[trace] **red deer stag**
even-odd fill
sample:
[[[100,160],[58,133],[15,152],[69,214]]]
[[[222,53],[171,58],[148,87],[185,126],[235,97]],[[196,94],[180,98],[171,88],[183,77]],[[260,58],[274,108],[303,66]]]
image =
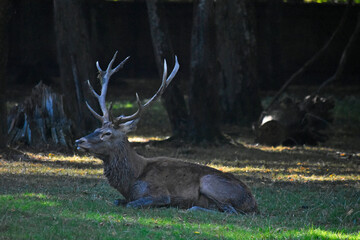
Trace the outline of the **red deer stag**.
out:
[[[243,213],[258,212],[257,203],[250,190],[245,184],[229,173],[224,173],[213,168],[166,157],[146,158],[137,154],[130,146],[126,134],[134,129],[144,110],[148,108],[153,102],[159,98],[176,74],[180,66],[175,56],[175,67],[167,78],[167,65],[164,59],[164,69],[161,86],[152,98],[143,105],[136,93],[138,109],[133,115],[113,117],[111,113],[111,106],[107,108],[105,98],[110,77],[122,67],[128,58],[124,60],[116,67],[112,69],[117,53],[115,53],[106,70],[101,69],[98,62],[96,64],[99,71],[99,78],[102,85],[100,96],[88,82],[92,94],[97,98],[103,114],[102,116],[97,113],[86,103],[89,109],[102,123],[102,127],[97,129],[92,133],[75,141],[77,149],[89,152],[104,161],[104,174],[111,186],[118,190],[125,197],[126,207],[144,207],[173,206],[181,208],[185,208],[209,210],[218,210],[230,213]]]

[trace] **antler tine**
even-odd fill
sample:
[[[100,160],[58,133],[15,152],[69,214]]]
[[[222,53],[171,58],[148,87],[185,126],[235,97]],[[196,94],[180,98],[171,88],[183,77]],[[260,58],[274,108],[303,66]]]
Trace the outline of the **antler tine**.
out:
[[[177,56],[175,54],[175,65],[173,70],[170,74],[166,81],[166,84],[169,85],[172,80],[175,76],[178,71],[180,66],[178,62]]]
[[[170,83],[171,81],[175,76],[179,68],[179,64],[176,55],[175,57],[175,64],[174,68],[168,78],[167,75],[167,64],[165,59],[164,62],[164,69],[161,86],[160,86],[158,90],[151,99],[146,102],[145,104],[141,104],[141,102],[137,93],[136,94],[138,109],[135,113],[129,116],[120,116],[115,119],[115,123],[120,124],[118,123],[122,123],[136,119],[140,117],[144,109],[148,108],[151,104],[161,96],[166,88]]]
[[[162,83],[160,87],[153,97],[146,103],[145,102],[144,107],[146,107],[152,104],[156,99],[162,95],[164,91],[171,82],[172,80],[175,76],[179,68],[179,64],[177,58],[177,56],[175,56],[175,64],[173,69],[169,76],[167,78],[167,64],[165,58],[164,61],[164,70],[162,79]]]
[[[103,116],[101,116],[93,110],[87,102],[86,101],[87,106],[91,112],[97,119],[101,120],[103,124],[106,122],[110,122],[110,117],[109,110],[106,106],[106,100],[105,100],[107,92],[108,84],[111,76],[120,69],[122,68],[125,63],[129,58],[129,56],[123,60],[120,64],[113,69],[112,70],[112,66],[116,58],[118,51],[116,51],[107,68],[106,71],[103,71],[100,66],[98,60],[96,63],[97,68],[99,72],[99,78],[102,86],[100,95],[96,93],[96,92],[88,80],[88,85],[92,93],[98,100]]]
[[[89,102],[85,101],[86,105],[92,114],[98,119],[102,122],[104,121],[102,120],[104,120],[102,116],[101,116],[95,111],[94,111],[88,103]]]
[[[101,68],[98,61],[96,61],[96,66],[99,72],[100,73],[104,72]]]
[[[98,100],[99,96],[94,89],[91,84],[89,80],[87,80],[88,86],[91,92],[94,96],[94,98],[95,96]]]
[[[117,72],[120,68],[121,69],[126,62],[130,57],[129,55],[128,57],[127,57],[117,66],[113,69],[113,73]]]
[[[112,70],[113,69],[111,69],[114,62],[116,58],[118,51],[116,51],[113,57],[109,63],[106,71],[108,72]]]

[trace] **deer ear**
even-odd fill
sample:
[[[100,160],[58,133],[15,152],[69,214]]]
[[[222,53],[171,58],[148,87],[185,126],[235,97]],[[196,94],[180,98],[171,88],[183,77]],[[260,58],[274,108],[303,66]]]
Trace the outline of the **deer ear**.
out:
[[[126,133],[128,133],[136,130],[137,124],[139,122],[139,118],[131,121],[125,122],[127,123],[120,124],[120,129]]]

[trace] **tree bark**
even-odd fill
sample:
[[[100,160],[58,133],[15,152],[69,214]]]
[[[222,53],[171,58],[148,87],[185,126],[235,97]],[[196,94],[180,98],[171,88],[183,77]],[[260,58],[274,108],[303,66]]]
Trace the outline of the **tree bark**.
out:
[[[213,142],[219,140],[222,136],[220,130],[220,113],[218,93],[218,82],[216,77],[217,73],[216,68],[216,47],[214,13],[214,2],[211,0],[198,0],[194,2],[194,12],[191,45],[190,74],[190,83],[189,106],[190,115],[189,134],[193,141],[198,142]]]
[[[11,146],[20,146],[24,144],[39,149],[59,149],[61,148],[66,149],[73,146],[72,142],[71,125],[64,112],[63,103],[63,97],[55,92],[49,87],[40,82],[32,89],[32,93],[21,103],[10,110],[9,117],[10,122],[8,138],[8,144]]]
[[[6,125],[7,120],[6,97],[6,80],[5,76],[8,57],[8,25],[10,18],[10,0],[4,0],[0,2],[0,149],[6,146],[7,132],[7,123]]]
[[[146,1],[148,14],[151,33],[154,52],[159,75],[162,76],[163,72],[163,59],[166,59],[170,65],[173,61],[175,55],[169,35],[169,31],[166,16],[166,10],[163,2],[156,0]],[[188,116],[184,96],[179,87],[179,82],[175,80],[167,89],[162,97],[164,105],[168,115],[172,131],[172,138],[176,138],[178,137],[182,138],[187,136]]]
[[[254,2],[250,0],[225,0],[216,2],[217,43],[218,60],[220,68],[221,94],[221,99],[223,114],[223,120],[226,122],[245,123],[250,123],[259,117],[261,110],[261,106],[258,92],[256,58],[256,44],[255,29]]]
[[[91,81],[95,79],[94,62],[91,57],[90,41],[89,32],[84,10],[84,1],[80,0],[54,0],[55,29],[57,40],[58,60],[60,68],[61,78],[61,84],[67,109],[65,110],[74,124],[74,134],[76,137],[84,134],[86,130],[94,128],[96,124],[95,119],[92,117],[85,104],[85,98],[93,105],[91,106],[96,106],[95,103],[89,93],[86,83],[88,79]]]
[[[282,33],[280,27],[280,23],[282,22],[281,5],[283,1],[281,0],[265,1],[264,3],[265,15],[265,19],[263,28],[264,34],[264,39],[262,42],[262,50],[266,53],[262,55],[262,59],[258,59],[258,63],[262,64],[263,73],[259,71],[259,85],[264,86],[265,89],[276,89],[279,84],[279,78],[281,78],[282,66],[280,63],[280,58],[282,49],[281,44]],[[259,45],[260,39],[258,39],[258,47]]]

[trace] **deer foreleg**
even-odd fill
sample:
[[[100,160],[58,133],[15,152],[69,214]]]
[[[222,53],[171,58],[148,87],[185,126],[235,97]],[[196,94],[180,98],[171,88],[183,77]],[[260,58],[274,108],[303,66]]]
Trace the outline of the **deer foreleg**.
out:
[[[168,196],[160,197],[156,197],[146,196],[148,197],[143,197],[136,200],[130,202],[125,206],[128,206],[126,207],[137,208],[156,207],[168,205],[170,204],[170,197]]]

